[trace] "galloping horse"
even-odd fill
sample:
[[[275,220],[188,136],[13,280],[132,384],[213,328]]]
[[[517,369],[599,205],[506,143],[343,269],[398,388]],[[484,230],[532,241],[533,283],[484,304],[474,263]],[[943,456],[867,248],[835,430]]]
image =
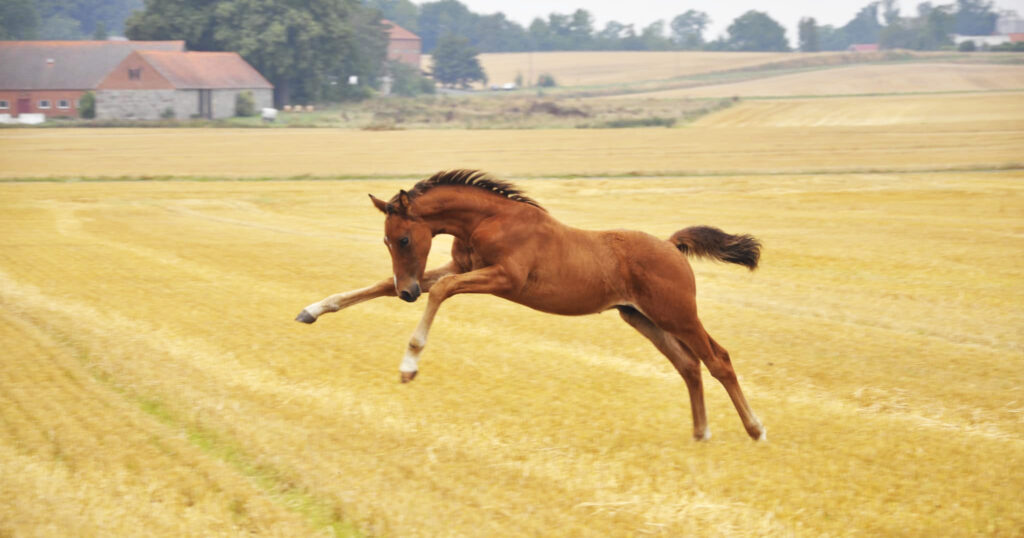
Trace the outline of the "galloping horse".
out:
[[[402,383],[414,380],[433,320],[442,302],[454,295],[466,293],[491,294],[550,314],[581,315],[617,309],[624,320],[651,341],[667,357],[682,376],[689,391],[695,440],[709,439],[702,384],[701,362],[726,389],[750,437],[762,441],[767,432],[748,404],[740,388],[728,352],[707,334],[697,316],[694,274],[684,254],[714,258],[756,269],[761,244],[751,236],[727,234],[715,228],[701,226],[682,229],[665,241],[640,231],[587,231],[565,226],[514,186],[476,170],[443,171],[417,183],[409,192],[402,190],[387,203],[370,195],[373,204],[386,215],[384,241],[392,257],[393,276],[366,288],[333,295],[306,307],[295,319],[312,324],[318,317],[376,297],[395,296],[412,303],[425,291],[430,292],[427,307],[411,339],[400,366]],[[453,235],[452,260],[440,268],[424,270],[434,235]]]

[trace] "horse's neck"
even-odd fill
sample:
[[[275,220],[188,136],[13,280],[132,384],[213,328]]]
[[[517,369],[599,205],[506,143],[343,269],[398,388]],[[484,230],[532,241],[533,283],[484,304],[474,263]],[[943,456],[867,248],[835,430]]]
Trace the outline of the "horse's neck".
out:
[[[434,193],[427,193],[417,202],[419,215],[431,228],[435,234],[441,233],[448,234],[467,240],[473,231],[480,222],[497,214],[506,209],[509,201],[487,195],[452,196],[448,195],[444,198],[429,196]]]

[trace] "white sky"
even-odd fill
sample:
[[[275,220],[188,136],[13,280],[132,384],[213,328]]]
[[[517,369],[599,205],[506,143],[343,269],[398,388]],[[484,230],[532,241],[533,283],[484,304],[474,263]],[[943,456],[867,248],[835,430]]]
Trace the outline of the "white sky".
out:
[[[690,0],[683,2],[656,0],[459,0],[476,13],[489,14],[500,11],[509,18],[526,26],[536,17],[546,17],[550,12],[570,13],[580,8],[588,10],[595,19],[598,30],[611,19],[626,24],[635,24],[638,30],[659,19],[665,19],[667,29],[672,18],[690,9],[707,12],[712,20],[704,37],[710,41],[723,34],[735,18],[752,9],[766,12],[786,28],[789,41],[795,44],[799,19],[806,16],[814,17],[819,25],[830,24],[841,27],[872,0],[790,0],[771,2],[751,0]],[[994,0],[995,10],[1012,9],[1024,16],[1024,0]],[[900,0],[901,13],[907,15],[916,14],[916,7],[921,0]],[[953,3],[954,0],[931,0],[938,5]]]

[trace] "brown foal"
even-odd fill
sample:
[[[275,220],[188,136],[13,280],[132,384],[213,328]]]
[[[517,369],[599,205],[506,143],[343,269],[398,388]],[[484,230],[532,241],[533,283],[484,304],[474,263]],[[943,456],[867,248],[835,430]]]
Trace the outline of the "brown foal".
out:
[[[564,315],[585,315],[616,308],[623,319],[646,337],[669,359],[688,385],[695,440],[710,439],[704,404],[701,362],[726,389],[749,435],[756,440],[765,440],[766,430],[744,398],[727,351],[708,335],[697,316],[694,274],[684,254],[710,257],[756,269],[761,244],[751,236],[727,234],[715,228],[698,226],[677,231],[668,241],[637,231],[586,231],[564,225],[511,184],[478,171],[460,170],[439,173],[394,196],[388,203],[370,196],[375,206],[386,215],[384,240],[392,257],[393,277],[368,287],[328,297],[305,308],[295,319],[312,324],[318,317],[373,298],[396,295],[412,303],[425,291],[430,292],[427,307],[412,337],[400,366],[402,383],[414,380],[434,317],[443,301],[454,295],[466,293],[491,294],[545,312]],[[432,239],[437,234],[453,235],[452,260],[441,268],[424,270]]]

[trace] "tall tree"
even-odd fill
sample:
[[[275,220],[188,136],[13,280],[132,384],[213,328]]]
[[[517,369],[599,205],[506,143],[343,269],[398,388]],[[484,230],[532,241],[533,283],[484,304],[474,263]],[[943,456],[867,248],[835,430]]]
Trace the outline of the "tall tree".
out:
[[[477,81],[486,82],[486,75],[477,58],[477,51],[471,46],[466,38],[452,35],[448,35],[441,38],[433,54],[433,78],[444,85],[466,87],[471,83]]]
[[[700,48],[704,43],[703,33],[711,20],[707,14],[703,12],[691,9],[673,18],[670,24],[673,39],[680,48],[692,50]]]
[[[439,0],[439,1],[423,3],[420,7],[420,13],[417,26],[423,49],[426,53],[432,51],[439,43],[440,38],[447,35],[454,35],[466,37],[475,36],[475,26],[478,16],[470,11],[466,6],[457,0]]]
[[[34,39],[37,35],[40,23],[40,18],[34,4],[33,0],[0,0],[0,40],[25,40]]]
[[[101,23],[104,31],[120,33],[125,21],[133,11],[143,7],[143,0],[36,0],[35,4],[44,26],[51,35],[41,35],[45,38],[66,38],[68,34],[73,34],[75,39],[85,39],[97,33],[97,28]]]
[[[803,52],[817,52],[821,50],[820,45],[818,28],[815,18],[802,18],[799,23],[798,32],[799,50]]]
[[[665,36],[665,20],[658,20],[641,29],[640,41],[641,41],[643,50],[667,50],[672,48],[672,43],[670,39]]]
[[[190,50],[229,50],[238,52],[275,85],[275,103],[279,105],[358,96],[367,83],[372,83],[379,74],[386,54],[387,36],[377,17],[378,13],[366,8],[356,0],[147,0],[146,9],[128,20],[128,36],[133,39],[185,39]],[[361,86],[352,89],[347,83],[351,75],[357,77]]]
[[[993,11],[993,5],[991,1],[979,0],[957,0],[953,28],[954,33],[965,35],[990,35],[994,30],[999,15]]]
[[[785,35],[785,29],[779,23],[763,12],[752,10],[742,15],[734,20],[727,30],[728,36],[727,42],[730,49],[740,51],[788,51],[789,47]]]
[[[418,33],[418,27],[419,7],[409,0],[364,0],[364,4],[368,7],[380,11],[382,17],[392,21],[404,28],[414,33]]]
[[[860,43],[865,44],[878,43],[880,33],[882,26],[878,19],[878,12],[879,2],[875,1],[870,3],[862,8],[842,29],[847,40],[849,40],[849,44],[855,44]]]
[[[185,40],[188,50],[204,51],[221,50],[222,45],[214,40],[214,9],[217,3],[206,0],[145,0],[144,10],[134,12],[125,23],[125,35],[133,40]]]

